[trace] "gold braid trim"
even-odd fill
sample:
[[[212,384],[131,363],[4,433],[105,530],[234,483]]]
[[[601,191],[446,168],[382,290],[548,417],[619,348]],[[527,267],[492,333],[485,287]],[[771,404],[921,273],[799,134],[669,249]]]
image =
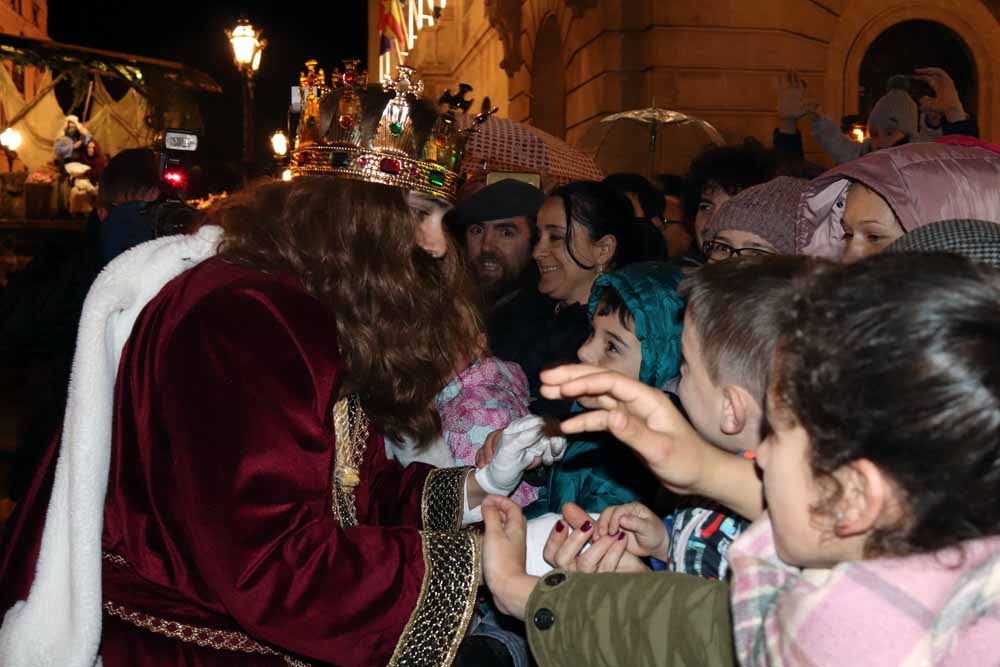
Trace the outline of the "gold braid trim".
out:
[[[130,624],[156,634],[207,648],[252,654],[267,655],[284,658],[285,663],[293,667],[310,667],[310,663],[305,662],[279,652],[254,640],[243,632],[212,629],[163,619],[142,612],[136,611],[112,601],[104,601],[103,608],[106,613]]]
[[[167,620],[134,610],[110,600],[105,600],[102,607],[106,613],[130,624],[154,633],[187,643],[192,643],[202,647],[246,653],[279,656],[291,667],[311,667],[311,663],[305,662],[279,652],[254,640],[244,633],[237,631],[227,631],[203,627]],[[131,568],[130,563],[120,555],[110,552],[102,552],[102,559],[121,567]]]
[[[429,532],[422,531],[425,571],[420,596],[389,663],[389,667],[442,667],[452,664],[476,605],[480,563],[480,536],[472,531]]]
[[[469,467],[435,469],[429,473],[425,482],[422,497],[422,520],[424,529],[443,531],[457,530],[461,527],[462,515],[464,507],[465,481]]]
[[[332,472],[332,510],[343,528],[356,526],[358,522],[354,494],[354,490],[360,482],[360,466],[369,436],[369,423],[357,395],[353,394],[338,401],[333,408],[333,419],[335,438],[334,466]]]

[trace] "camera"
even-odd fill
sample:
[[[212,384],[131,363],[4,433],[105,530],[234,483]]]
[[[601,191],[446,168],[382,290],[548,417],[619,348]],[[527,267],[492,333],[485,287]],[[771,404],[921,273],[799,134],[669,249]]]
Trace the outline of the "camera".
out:
[[[193,164],[193,160],[199,146],[199,135],[193,131],[178,129],[166,129],[159,147],[160,157],[159,161],[161,181],[164,185],[167,192],[179,197],[187,183],[187,175]]]
[[[906,79],[908,91],[913,98],[918,101],[924,97],[936,97],[936,92],[932,85],[924,79],[918,76],[912,75],[901,75]]]

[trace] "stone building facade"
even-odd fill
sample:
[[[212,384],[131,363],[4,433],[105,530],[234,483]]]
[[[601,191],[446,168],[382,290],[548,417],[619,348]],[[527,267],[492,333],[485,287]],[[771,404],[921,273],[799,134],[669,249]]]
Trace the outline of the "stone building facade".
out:
[[[0,0],[0,33],[43,40],[48,39],[48,13],[47,0]],[[10,73],[21,93],[29,99],[33,97],[37,90],[42,73],[35,68],[15,66],[10,60],[2,62]]]
[[[1000,0],[619,0],[448,0],[442,11],[438,0],[437,20],[421,28],[405,61],[418,69],[432,95],[461,81],[473,85],[477,100],[488,95],[503,115],[530,123],[573,142],[608,113],[654,105],[696,115],[714,124],[729,142],[752,136],[767,142],[776,123],[776,78],[787,70],[797,71],[808,83],[811,94],[824,113],[836,119],[866,111],[863,64],[873,61],[872,50],[895,49],[888,61],[923,66],[940,64],[920,60],[926,43],[905,40],[907,26],[937,29],[952,37],[962,53],[952,54],[971,78],[960,85],[969,111],[977,114],[984,138],[997,137],[1000,127]],[[378,62],[378,0],[369,0],[369,63]],[[879,44],[878,39],[896,26],[904,26],[893,44]],[[822,159],[808,136],[806,149],[814,159]]]

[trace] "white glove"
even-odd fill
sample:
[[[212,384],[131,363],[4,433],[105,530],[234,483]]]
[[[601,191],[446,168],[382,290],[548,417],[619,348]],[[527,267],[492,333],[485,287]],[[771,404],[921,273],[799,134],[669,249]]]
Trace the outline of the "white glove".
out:
[[[566,447],[566,439],[561,437],[548,437],[542,434],[544,419],[530,414],[514,421],[503,431],[491,462],[483,468],[476,470],[475,477],[481,488],[489,494],[508,495],[514,491],[520,481],[524,471],[533,461],[535,457],[540,457],[547,466],[562,457]]]

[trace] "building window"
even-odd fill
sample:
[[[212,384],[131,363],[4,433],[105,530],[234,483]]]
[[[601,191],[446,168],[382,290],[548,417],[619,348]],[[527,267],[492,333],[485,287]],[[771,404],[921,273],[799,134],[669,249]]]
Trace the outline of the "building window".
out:
[[[22,14],[23,6],[23,0],[10,0],[10,4],[13,9],[20,15]]]
[[[25,70],[24,65],[14,64],[12,72],[12,79],[15,86],[19,93],[23,96],[25,92]]]
[[[32,22],[36,27],[40,27],[41,9],[38,4],[32,3]]]

